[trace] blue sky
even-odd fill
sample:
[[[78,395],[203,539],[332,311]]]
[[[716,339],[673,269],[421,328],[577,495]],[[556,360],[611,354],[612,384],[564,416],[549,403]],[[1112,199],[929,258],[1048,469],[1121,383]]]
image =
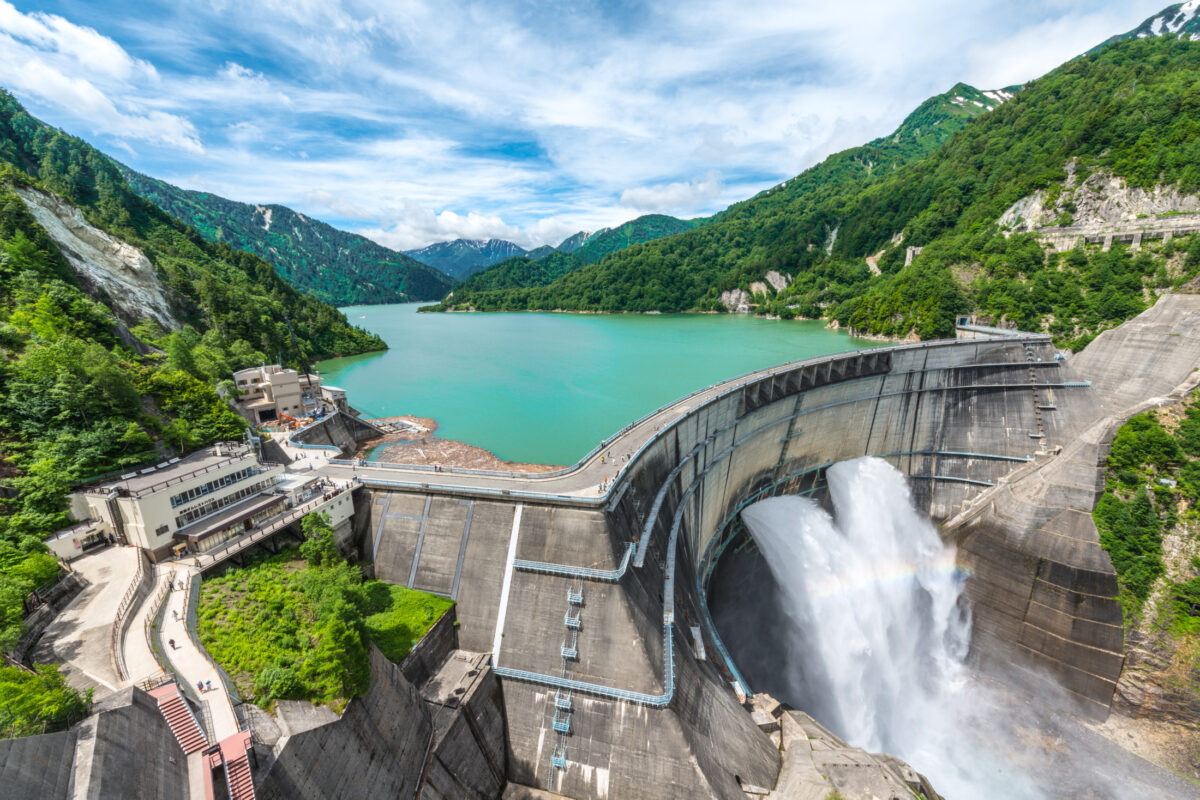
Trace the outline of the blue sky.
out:
[[[39,118],[78,135],[140,171],[182,186],[247,202],[279,203],[403,250],[454,237],[507,238],[530,248],[655,211],[687,217],[708,214],[801,172],[828,154],[888,133],[922,100],[963,80],[985,90],[1028,80],[1162,9],[1164,0],[945,1],[763,2],[759,0],[660,2],[394,0],[382,3],[329,0],[56,1],[0,2],[0,81]]]

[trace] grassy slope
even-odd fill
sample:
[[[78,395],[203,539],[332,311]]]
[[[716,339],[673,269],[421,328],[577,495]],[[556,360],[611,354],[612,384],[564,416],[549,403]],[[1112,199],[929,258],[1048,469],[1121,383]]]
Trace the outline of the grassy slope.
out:
[[[370,685],[366,643],[374,642],[389,659],[398,662],[453,603],[440,597],[376,581],[362,582],[357,567],[345,563],[319,568],[309,567],[291,551],[202,582],[198,611],[198,630],[201,643],[236,683],[242,696],[266,708],[277,699],[311,700],[339,708]]]

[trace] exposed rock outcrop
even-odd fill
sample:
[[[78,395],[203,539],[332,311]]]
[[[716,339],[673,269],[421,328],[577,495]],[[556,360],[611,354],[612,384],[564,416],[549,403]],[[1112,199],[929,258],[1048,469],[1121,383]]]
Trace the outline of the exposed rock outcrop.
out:
[[[719,301],[731,312],[736,313],[748,313],[752,310],[751,303],[751,297],[749,293],[740,288],[723,291],[719,297]]]
[[[1056,224],[1061,214],[1071,213],[1073,227],[1101,229],[1173,212],[1200,213],[1200,196],[1181,193],[1175,186],[1157,186],[1150,189],[1129,186],[1125,179],[1105,170],[1096,170],[1079,183],[1075,163],[1067,164],[1068,177],[1060,192],[1055,192],[1055,187],[1040,190],[1015,202],[998,220],[999,226],[1022,232]]]
[[[773,788],[742,785],[748,797],[763,797],[769,800],[825,800],[835,792],[847,800],[910,800],[919,793],[928,800],[941,800],[929,781],[904,762],[887,755],[872,754],[848,744],[803,712],[786,709],[769,695],[757,694],[750,701],[753,715],[760,728],[780,746],[783,757],[778,780]]]
[[[772,270],[765,274],[765,279],[777,292],[783,290],[791,283],[791,279],[788,275]]]
[[[22,199],[32,215],[57,245],[82,282],[95,294],[103,294],[104,300],[131,325],[145,319],[152,319],[168,331],[181,327],[173,315],[166,289],[160,281],[153,265],[141,250],[90,224],[79,209],[56,196],[37,189],[19,187],[14,190]]]

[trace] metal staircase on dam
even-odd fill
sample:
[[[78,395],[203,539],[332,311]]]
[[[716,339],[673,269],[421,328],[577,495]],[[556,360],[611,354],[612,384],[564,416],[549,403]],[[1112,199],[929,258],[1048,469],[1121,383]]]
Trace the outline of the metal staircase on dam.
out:
[[[553,788],[554,772],[566,768],[566,737],[571,734],[572,726],[573,706],[569,690],[557,689],[554,695],[552,729],[557,735],[557,741],[551,756],[551,772],[547,780],[547,788]],[[565,680],[572,662],[578,659],[578,633],[581,628],[583,596],[583,578],[579,576],[577,587],[568,585],[567,600],[568,605],[563,618],[567,637],[561,648],[562,661],[561,674]],[[621,572],[627,566],[632,547],[626,551]]]

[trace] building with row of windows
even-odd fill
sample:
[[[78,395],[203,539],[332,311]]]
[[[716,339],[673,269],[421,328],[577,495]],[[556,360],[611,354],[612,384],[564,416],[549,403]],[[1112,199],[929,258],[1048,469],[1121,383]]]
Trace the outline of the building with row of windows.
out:
[[[284,473],[284,466],[259,460],[254,450],[246,444],[226,442],[217,444],[161,464],[92,485],[72,495],[72,515],[91,524],[80,527],[81,542],[63,536],[47,542],[57,554],[69,558],[79,554],[79,549],[96,534],[145,549],[155,561],[174,555],[205,552],[250,529],[266,519],[283,512],[290,503],[287,493],[275,490]]]
[[[286,415],[291,417],[318,416],[338,410],[347,411],[346,392],[338,387],[325,385],[318,374],[305,374],[277,365],[264,365],[234,372],[234,382],[239,394],[236,403],[239,411],[247,420],[256,425],[275,421]]]

